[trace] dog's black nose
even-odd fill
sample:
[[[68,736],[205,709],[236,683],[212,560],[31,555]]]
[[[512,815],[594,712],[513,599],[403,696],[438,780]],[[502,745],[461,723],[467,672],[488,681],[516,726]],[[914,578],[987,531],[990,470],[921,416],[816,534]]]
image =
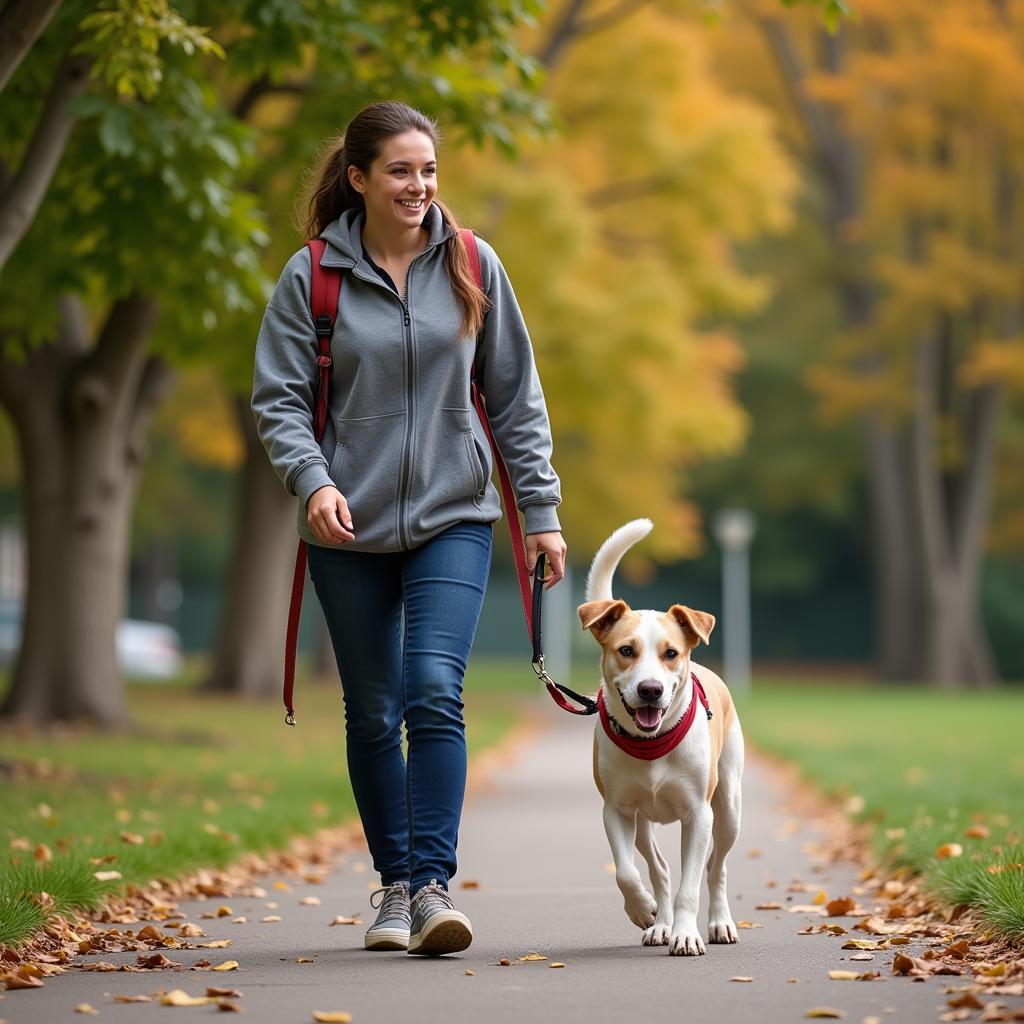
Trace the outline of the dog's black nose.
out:
[[[646,702],[654,702],[660,699],[664,690],[663,684],[656,680],[644,680],[638,684],[637,691],[639,697]]]

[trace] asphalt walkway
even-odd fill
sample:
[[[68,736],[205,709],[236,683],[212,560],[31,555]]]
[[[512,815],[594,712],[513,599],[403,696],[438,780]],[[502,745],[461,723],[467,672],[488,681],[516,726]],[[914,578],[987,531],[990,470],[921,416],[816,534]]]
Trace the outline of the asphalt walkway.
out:
[[[114,1004],[111,996],[178,988],[198,997],[210,983],[237,988],[247,1021],[280,1024],[311,1021],[315,1010],[348,1010],[353,1024],[485,1022],[489,1024],[585,1024],[622,1020],[699,1023],[800,1021],[811,1007],[835,1007],[850,1021],[936,1021],[946,1008],[941,978],[918,984],[892,975],[892,953],[877,953],[873,962],[850,963],[838,937],[797,933],[822,918],[754,907],[761,902],[808,903],[811,895],[786,892],[793,880],[818,884],[831,896],[848,895],[856,883],[852,868],[812,864],[803,848],[814,838],[809,825],[786,817],[777,781],[763,765],[747,764],[742,834],[729,866],[733,917],[763,926],[741,930],[736,946],[710,946],[703,958],[670,957],[665,947],[642,947],[639,932],[624,916],[591,772],[592,721],[563,714],[546,699],[535,709],[542,726],[518,746],[514,758],[475,790],[465,809],[459,847],[460,870],[451,887],[456,903],[474,922],[475,942],[462,954],[433,959],[362,949],[363,926],[328,926],[337,914],[374,920],[366,898],[376,881],[365,852],[348,856],[321,885],[295,885],[290,892],[273,891],[274,878],[266,879],[267,899],[235,898],[228,902],[249,924],[199,918],[223,900],[182,904],[180,908],[212,938],[232,938],[230,950],[172,950],[171,957],[187,967],[202,958],[238,960],[240,967],[231,973],[168,971],[141,974],[68,972],[35,991],[8,992],[0,1004],[0,1018],[12,1024],[45,1024],[76,1019],[75,1006],[86,1001],[110,1021],[137,1022],[218,1013],[213,1005],[173,1010],[153,1004]],[[673,866],[673,890],[678,878],[678,828],[662,827],[658,842]],[[826,972],[836,968],[881,971],[881,981],[831,981]],[[103,960],[134,964],[136,954],[103,954]],[[706,928],[706,888],[702,889],[701,930]],[[281,916],[279,923],[259,923],[268,913]],[[519,961],[533,951],[548,960]],[[302,905],[305,896],[319,897],[320,905]]]

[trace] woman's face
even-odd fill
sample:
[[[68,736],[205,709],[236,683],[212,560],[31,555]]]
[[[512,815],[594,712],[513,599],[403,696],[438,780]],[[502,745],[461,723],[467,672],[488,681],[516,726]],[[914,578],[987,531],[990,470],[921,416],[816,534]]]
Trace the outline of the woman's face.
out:
[[[378,158],[372,163],[368,176],[353,166],[348,167],[351,184],[364,196],[368,219],[382,226],[419,227],[427,210],[437,191],[435,149],[429,136],[416,129],[384,139]]]

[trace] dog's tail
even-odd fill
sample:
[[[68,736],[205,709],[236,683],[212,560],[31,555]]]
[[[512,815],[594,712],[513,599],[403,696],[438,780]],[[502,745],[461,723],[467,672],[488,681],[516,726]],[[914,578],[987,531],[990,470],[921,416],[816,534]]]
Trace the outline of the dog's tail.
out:
[[[617,566],[627,551],[649,533],[653,527],[653,523],[648,518],[640,518],[626,523],[609,536],[596,553],[588,575],[585,594],[585,601],[613,599],[612,588],[612,580]]]

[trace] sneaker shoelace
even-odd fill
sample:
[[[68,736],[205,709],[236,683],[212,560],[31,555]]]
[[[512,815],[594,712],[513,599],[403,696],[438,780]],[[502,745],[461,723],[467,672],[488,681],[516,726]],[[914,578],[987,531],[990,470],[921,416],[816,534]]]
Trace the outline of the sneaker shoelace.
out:
[[[404,917],[408,914],[408,887],[402,883],[395,883],[390,886],[382,887],[371,893],[369,901],[371,906],[375,909],[380,908],[379,917],[383,920]],[[374,904],[374,897],[382,893],[382,898],[379,904]]]
[[[447,890],[434,880],[421,887],[414,898],[422,914],[426,914],[432,910],[441,907],[454,909],[453,903]]]

